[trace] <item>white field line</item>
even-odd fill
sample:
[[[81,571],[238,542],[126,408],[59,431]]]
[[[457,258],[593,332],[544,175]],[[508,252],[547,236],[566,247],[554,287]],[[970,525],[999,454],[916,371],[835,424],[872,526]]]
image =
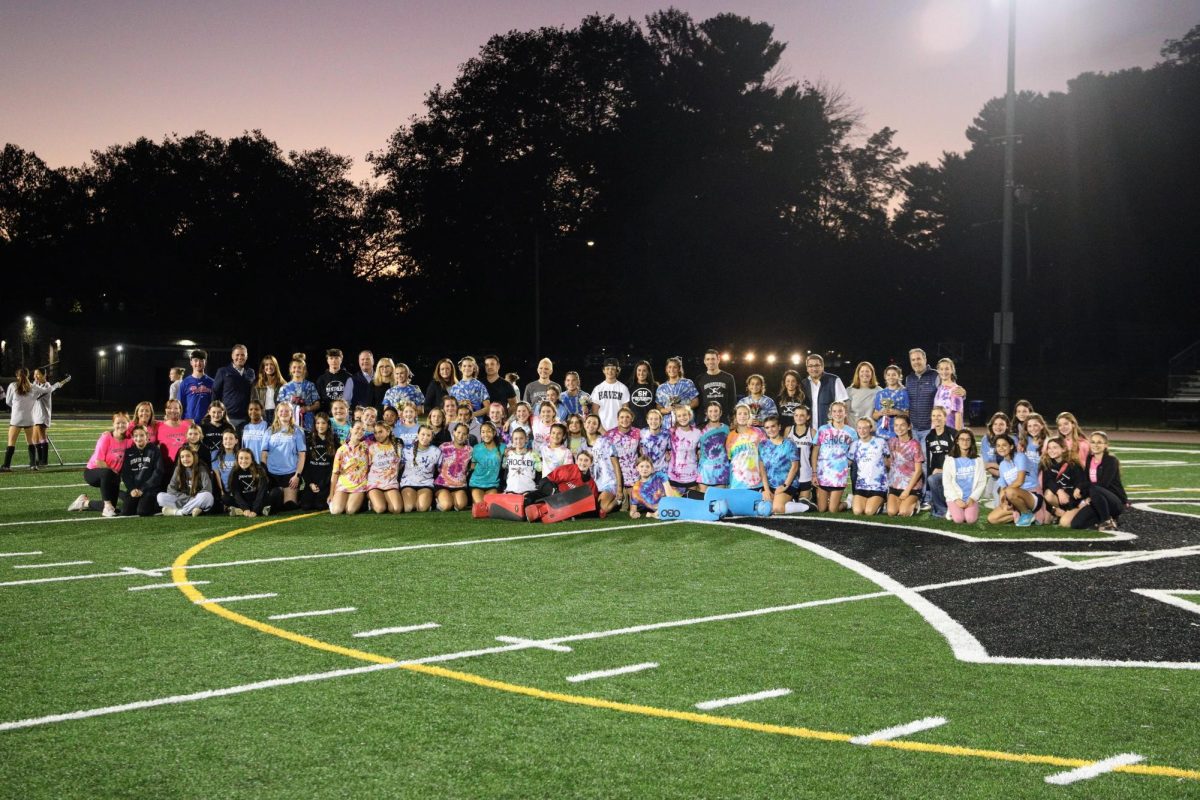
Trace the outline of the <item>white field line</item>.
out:
[[[634,673],[650,669],[658,668],[659,664],[655,662],[646,662],[627,666],[572,675],[566,677],[566,681],[574,683]]]
[[[1027,542],[1069,542],[1124,541],[1138,538],[1133,534],[1126,532],[1112,532],[1105,535],[1085,538],[1056,536],[1038,537],[1000,538],[978,537],[946,530],[912,525],[892,525],[864,519],[844,519],[836,517],[807,518],[803,514],[786,517],[790,519],[804,520],[809,519],[814,523],[827,523],[858,525],[869,525],[881,528],[895,528],[925,532],[962,541],[981,544],[1007,544]],[[736,517],[730,522],[721,521],[717,523],[702,522],[699,524],[717,524],[738,525],[740,520],[751,518],[743,517]]]
[[[1156,453],[1178,453],[1200,455],[1200,450],[1192,449],[1170,448],[1129,447],[1125,446],[1114,446],[1113,451],[1121,453],[1133,452]]]
[[[498,636],[494,639],[506,643],[557,652],[572,652],[572,648],[558,644],[537,640],[508,636]]]
[[[922,731],[945,725],[948,722],[946,718],[938,716],[924,718],[905,724],[882,729],[869,734],[854,737],[849,741],[854,744],[869,745],[876,742],[890,740],[907,736]]]
[[[44,551],[29,551],[25,552],[18,552],[0,553],[0,558],[11,557],[22,557],[42,555]]]
[[[1153,507],[1159,504],[1152,501],[1142,502],[1133,503],[1133,508],[1153,513],[1182,517],[1193,520],[1197,520],[1200,516],[1194,513],[1167,510]]]
[[[175,588],[179,586],[192,586],[209,584],[211,582],[202,580],[200,581],[189,581],[178,583],[169,583],[151,584],[129,587],[128,586],[127,591],[138,591],[169,588]]]
[[[39,564],[22,564],[12,565],[12,569],[26,569],[49,568],[69,566],[76,566],[93,564],[95,562],[88,560],[79,560],[77,561],[59,562]]]
[[[295,612],[268,616],[269,620],[280,620],[309,617],[330,615],[342,613],[348,613],[357,611],[357,607],[343,607],[331,609],[318,610],[303,612]]]
[[[401,634],[424,630],[436,629],[442,627],[437,623],[429,622],[421,624],[407,626],[391,627],[376,629],[354,633],[353,638],[367,638],[393,634]]]
[[[378,554],[437,548],[499,543],[575,535],[677,524],[672,521],[633,524],[617,526],[484,539],[463,540],[360,550],[261,558],[224,562],[189,564],[187,570],[254,565],[258,564]],[[0,582],[0,587],[125,576],[129,574],[124,572],[108,572],[92,574],[21,581]],[[171,572],[172,566],[153,568],[149,572]],[[70,522],[83,521],[77,518],[62,520],[40,521],[45,522],[65,521]],[[134,519],[134,517],[118,517],[110,519]],[[41,524],[37,523],[2,523],[7,524]],[[105,519],[97,516],[86,519]]]
[[[1173,493],[1178,492],[1200,492],[1200,489],[1189,487],[1171,487],[1167,488],[1149,488],[1136,490],[1128,492],[1128,494],[1140,495],[1145,494]]]
[[[161,572],[150,570],[144,570],[132,567],[121,567],[121,571],[126,573],[145,576],[147,577],[158,578],[162,577]]]
[[[278,687],[326,680],[336,678],[398,668],[398,662],[364,666],[255,682],[221,689],[209,690],[103,707],[88,709],[9,722],[0,723],[0,732],[107,715],[156,707],[211,699]]]
[[[1131,589],[1132,592],[1179,608],[1193,613],[1200,614],[1200,596],[1193,601],[1186,600],[1178,595],[1200,595],[1200,590],[1196,589],[1186,590],[1182,589],[1170,590],[1138,589]]]
[[[695,703],[695,708],[706,711],[732,705],[736,705],[784,696],[791,694],[793,690],[782,688],[735,696]]]
[[[75,488],[89,486],[85,483],[71,483],[73,484],[50,485],[28,486],[18,486],[0,487],[0,491],[14,491],[19,490],[24,491],[45,489]]]
[[[0,523],[0,527],[68,523],[91,522],[111,522],[115,521],[137,519],[137,517],[127,517],[118,515],[113,517],[104,517],[100,515],[90,515],[86,516],[78,516],[70,518],[66,518],[43,520],[36,520]]]
[[[1123,753],[1091,764],[1068,771],[1053,774],[1045,777],[1045,783],[1057,785],[1068,785],[1083,780],[1091,779],[1112,771],[1119,767],[1132,765],[1144,760],[1143,756],[1132,753]]]
[[[201,599],[193,601],[194,604],[199,605],[216,604],[248,600],[273,598],[279,595],[276,593],[261,593],[259,594],[254,594]]]

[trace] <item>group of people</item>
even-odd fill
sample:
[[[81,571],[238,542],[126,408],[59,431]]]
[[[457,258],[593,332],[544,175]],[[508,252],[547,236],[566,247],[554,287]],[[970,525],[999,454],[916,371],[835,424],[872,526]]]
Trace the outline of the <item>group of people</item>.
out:
[[[558,384],[550,358],[537,363],[537,378],[521,389],[500,372],[499,358],[440,360],[423,392],[408,365],[362,351],[355,371],[344,370],[341,350],[326,351],[326,370],[311,381],[305,354],[293,354],[285,375],[273,355],[247,367],[247,350],[239,344],[213,378],[206,375],[207,353],[192,351],[190,375],[173,376],[163,420],[157,420],[151,403],[140,403],[131,418],[118,412],[88,463],[84,480],[101,490],[99,501],[82,494],[70,508],[114,514],[200,514],[221,511],[250,517],[297,508],[353,514],[367,507],[377,513],[465,510],[493,492],[535,496],[585,485],[592,489],[600,515],[627,509],[631,516],[654,515],[665,496],[701,496],[710,486],[754,490],[778,513],[851,511],[859,515],[913,516],[924,510],[959,523],[974,523],[984,514],[990,524],[1045,524],[1112,529],[1128,502],[1105,433],[1084,436],[1073,414],[1057,415],[1054,432],[1026,400],[1018,403],[1012,415],[994,413],[980,441],[964,424],[965,389],[958,385],[954,362],[943,358],[932,369],[919,347],[909,352],[910,374],[893,363],[884,369],[882,386],[871,362],[858,363],[849,387],[826,369],[822,355],[808,354],[804,374],[787,369],[773,397],[762,374],[749,375],[741,393],[715,349],[704,354],[705,373],[688,379],[681,358],[667,358],[661,383],[649,361],[636,362],[624,382],[616,358],[604,361],[603,380],[588,393],[573,370]]]

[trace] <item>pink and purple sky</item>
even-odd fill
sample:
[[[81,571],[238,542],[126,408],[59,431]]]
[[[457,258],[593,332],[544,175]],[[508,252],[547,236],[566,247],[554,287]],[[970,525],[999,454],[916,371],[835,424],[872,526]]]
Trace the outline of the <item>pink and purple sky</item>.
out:
[[[388,2],[367,0],[342,2],[118,1],[0,0],[0,139],[34,151],[53,167],[85,163],[92,148],[201,129],[226,138],[257,127],[286,150],[326,147],[355,159],[354,177],[368,178],[365,153],[383,148],[390,133],[423,109],[424,93],[436,84],[452,84],[458,69],[492,33],[574,23],[594,11],[638,19],[671,3],[646,0],[515,0],[511,2]],[[674,0],[698,20],[726,10],[773,24],[776,38],[787,43],[781,70],[791,80],[821,81],[841,88],[863,112],[867,129],[892,126],[911,161],[936,160],[942,151],[965,149],[964,130],[986,99],[1004,93],[1007,3],[996,0]],[[1077,73],[1153,65],[1165,39],[1181,37],[1200,20],[1200,0],[1019,0],[1017,88],[1060,92]]]

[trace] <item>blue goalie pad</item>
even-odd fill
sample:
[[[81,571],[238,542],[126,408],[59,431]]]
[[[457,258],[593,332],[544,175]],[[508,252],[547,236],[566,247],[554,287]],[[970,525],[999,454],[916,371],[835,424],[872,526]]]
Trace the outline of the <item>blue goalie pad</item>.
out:
[[[665,496],[659,501],[657,515],[660,520],[675,520],[716,521],[729,514],[727,504],[723,500],[693,499]]]
[[[772,512],[772,504],[762,499],[761,491],[749,489],[708,488],[705,493],[705,500],[724,500],[731,514],[741,516],[770,517]]]

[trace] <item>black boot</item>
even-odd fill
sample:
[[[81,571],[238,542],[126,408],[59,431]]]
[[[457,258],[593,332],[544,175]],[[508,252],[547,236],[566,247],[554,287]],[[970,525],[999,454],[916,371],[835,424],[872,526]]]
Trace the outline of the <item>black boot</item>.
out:
[[[43,441],[38,445],[39,455],[39,462],[41,466],[48,466],[48,461],[49,445],[48,441]]]
[[[0,472],[11,472],[11,463],[15,450],[15,446],[7,446],[5,453],[4,464],[0,468]]]

